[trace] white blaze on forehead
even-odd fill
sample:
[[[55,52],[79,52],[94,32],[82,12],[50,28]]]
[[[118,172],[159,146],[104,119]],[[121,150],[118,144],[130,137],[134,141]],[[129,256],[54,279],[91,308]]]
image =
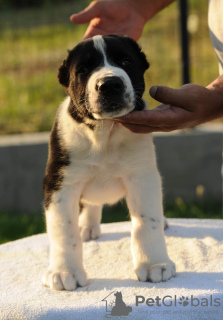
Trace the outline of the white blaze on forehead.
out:
[[[99,51],[103,56],[104,60],[104,64],[108,64],[105,52],[106,45],[104,40],[102,36],[100,35],[98,35],[93,37],[93,41],[95,49]]]

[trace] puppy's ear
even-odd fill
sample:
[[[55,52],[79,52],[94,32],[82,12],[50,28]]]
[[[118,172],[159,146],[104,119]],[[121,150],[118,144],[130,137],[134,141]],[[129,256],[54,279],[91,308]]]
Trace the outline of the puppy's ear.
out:
[[[138,54],[140,58],[142,66],[145,72],[149,67],[149,62],[148,62],[145,54],[142,50],[142,49],[138,43],[134,40],[132,38],[126,37],[127,38],[131,41],[132,45]]]
[[[58,71],[58,79],[59,83],[66,89],[67,87],[68,89],[70,77],[69,76],[69,68],[67,59],[65,60],[64,60]]]
[[[141,47],[137,44],[140,55],[144,70],[146,71],[150,66],[150,65],[145,54],[142,50]]]

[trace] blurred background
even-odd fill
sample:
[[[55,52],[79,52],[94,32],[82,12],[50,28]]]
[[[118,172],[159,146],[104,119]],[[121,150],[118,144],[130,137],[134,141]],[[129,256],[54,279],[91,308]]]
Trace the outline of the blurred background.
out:
[[[0,52],[1,56],[0,65],[0,133],[1,137],[8,135],[50,131],[57,108],[66,95],[63,89],[57,82],[57,70],[67,53],[66,49],[71,49],[81,40],[87,25],[77,26],[69,22],[70,15],[83,9],[91,2],[86,0],[0,0]],[[149,88],[153,85],[159,84],[177,88],[182,85],[182,73],[179,1],[176,1],[153,18],[146,24],[143,34],[139,41],[150,62],[151,66],[146,75],[146,91],[144,97],[151,109],[158,104],[149,95]],[[188,0],[187,28],[189,40],[190,76],[190,82],[206,86],[218,76],[218,63],[210,40],[207,22],[208,0]],[[44,217],[41,211],[31,213],[11,208],[0,210],[0,239],[1,243],[36,233],[45,231]],[[165,205],[165,213],[167,217],[221,218],[221,201],[215,201],[203,198],[202,185],[197,190],[197,200],[190,202],[186,202],[180,197],[176,197],[174,201]],[[122,205],[118,204],[115,208],[106,208],[103,217],[103,222],[118,221],[129,219],[125,203]]]

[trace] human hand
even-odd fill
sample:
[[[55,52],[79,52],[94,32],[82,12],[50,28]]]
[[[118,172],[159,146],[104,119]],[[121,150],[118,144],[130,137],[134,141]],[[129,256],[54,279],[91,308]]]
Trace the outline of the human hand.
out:
[[[122,35],[126,35],[134,39],[134,40],[138,40],[142,33],[143,27],[147,20],[143,13],[145,11],[138,8],[134,1],[122,0],[97,0],[91,2],[89,6],[79,13],[75,14],[70,17],[71,22],[78,24],[84,24],[90,22],[88,27],[83,38],[85,39],[96,35],[113,34]]]
[[[150,95],[158,101],[163,103],[152,110],[136,111],[119,118],[113,119],[134,133],[147,133],[161,131],[166,132],[191,127],[223,116],[223,77],[218,77],[219,81],[214,82],[206,88],[195,84],[188,84],[183,86],[179,89],[174,89],[163,86],[155,86],[150,89]]]

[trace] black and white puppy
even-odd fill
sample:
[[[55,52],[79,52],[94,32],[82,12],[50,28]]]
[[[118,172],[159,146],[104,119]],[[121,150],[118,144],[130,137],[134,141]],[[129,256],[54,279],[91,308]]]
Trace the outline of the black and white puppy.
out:
[[[144,72],[149,66],[145,56],[138,44],[130,38],[112,35],[96,36],[82,42],[70,51],[67,58],[60,67],[58,77],[68,96],[59,108],[51,134],[48,160],[44,182],[45,208],[47,227],[50,243],[50,264],[48,270],[43,277],[43,284],[55,290],[74,290],[78,285],[83,286],[87,285],[86,273],[83,267],[82,250],[82,240],[94,239],[100,236],[100,223],[103,204],[115,204],[121,198],[126,197],[132,221],[131,245],[135,272],[139,280],[155,282],[164,281],[175,275],[175,266],[168,256],[163,232],[164,220],[163,215],[161,181],[157,168],[153,142],[151,134],[143,135],[135,134],[113,121],[114,117],[124,115],[134,110],[142,110],[146,107],[142,97],[144,90]]]

